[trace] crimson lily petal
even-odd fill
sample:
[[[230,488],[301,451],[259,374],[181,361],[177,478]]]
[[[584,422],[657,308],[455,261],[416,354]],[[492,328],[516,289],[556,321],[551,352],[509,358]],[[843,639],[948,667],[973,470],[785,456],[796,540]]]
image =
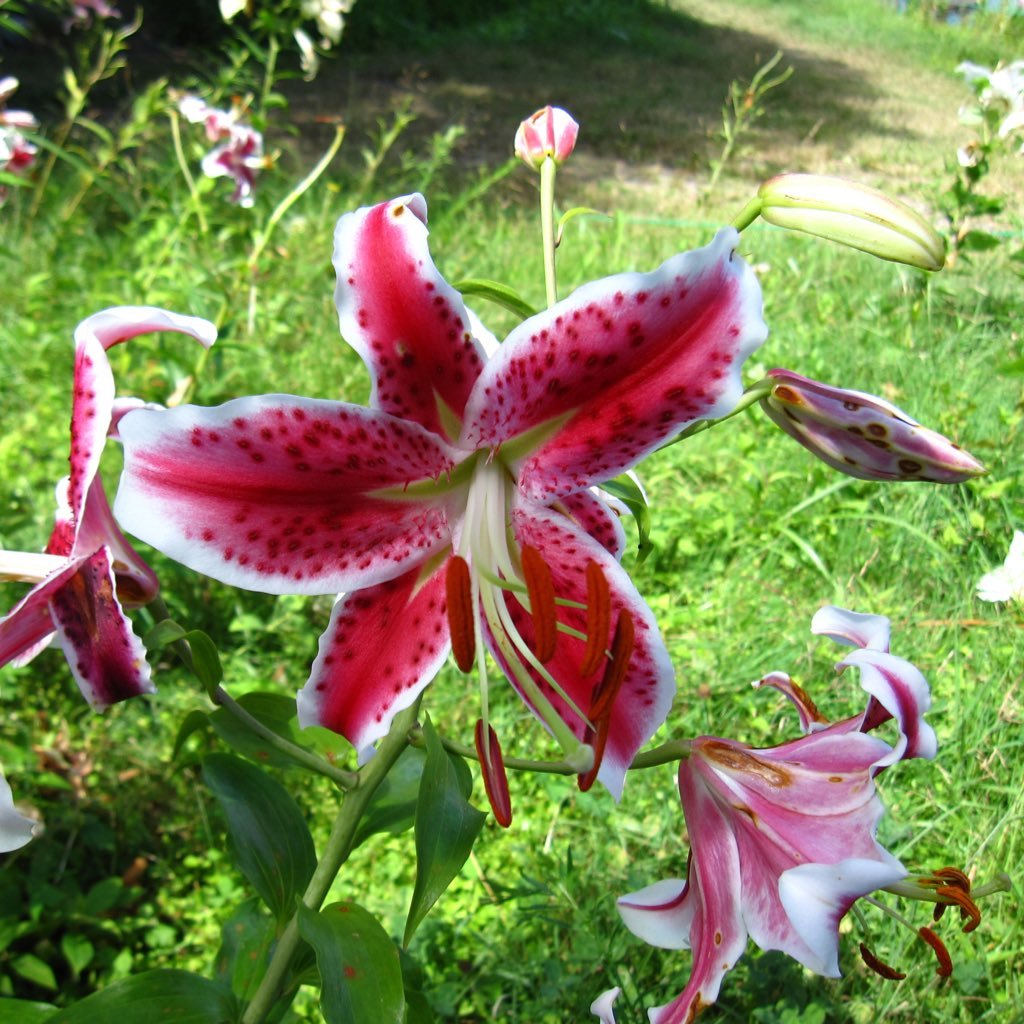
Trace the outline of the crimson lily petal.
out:
[[[0,619],[0,665],[8,664],[23,665],[29,662],[48,645],[54,634],[54,624],[49,609],[49,604],[53,597],[78,571],[84,559],[79,557],[61,566],[36,585],[7,615]]]
[[[355,405],[283,395],[242,398],[212,409],[187,406],[160,412],[141,410],[127,414],[119,425],[125,451],[125,468],[115,505],[115,515],[128,531],[189,567],[230,584],[269,593],[320,594],[354,590],[398,577],[449,541],[447,509],[443,499],[378,495],[377,490],[437,479],[452,470],[459,455],[419,425]]]
[[[743,360],[763,342],[768,332],[761,315],[761,293],[753,272],[735,253],[738,234],[726,228],[705,248],[673,256],[654,272],[621,274],[582,286],[567,299],[524,322],[513,331],[485,367],[469,399],[461,444],[467,447],[495,446],[546,424],[552,432],[522,459],[518,485],[527,497],[543,503],[622,473],[694,420],[722,415],[732,409],[742,392],[740,373]]]
[[[483,365],[483,352],[470,330],[470,320],[461,297],[438,272],[427,249],[426,202],[420,194],[414,194],[341,216],[336,229],[334,263],[337,274],[336,301],[342,334],[363,359],[373,379],[371,406],[413,421],[442,436],[449,436],[439,402],[460,421],[468,398]]]
[[[601,545],[615,560],[621,560],[626,544],[626,535],[619,514],[601,497],[589,491],[582,491],[560,498],[554,507],[566,514],[573,523]]]
[[[52,597],[50,606],[59,642],[63,648],[74,678],[86,700],[96,710],[141,694],[155,692],[144,648],[123,611],[115,591],[115,577],[109,548],[103,548],[83,560],[76,573]]]
[[[587,598],[586,562],[595,560],[610,586],[612,622],[625,609],[633,616],[635,639],[628,670],[610,714],[611,725],[598,778],[617,800],[621,796],[626,769],[639,749],[649,740],[667,716],[675,689],[674,671],[653,615],[636,590],[628,575],[605,549],[558,513],[523,501],[513,509],[513,531],[520,546],[530,545],[538,549],[551,570],[554,592],[560,597],[583,604]],[[585,647],[584,641],[559,632],[555,655],[545,666],[579,708],[586,714],[597,677],[582,679],[579,672]],[[586,736],[584,724],[536,673],[533,677],[559,714],[581,740]],[[505,598],[514,624],[529,646],[534,644],[534,623],[513,595]],[[586,613],[583,609],[558,607],[558,620],[580,631],[586,630]],[[516,679],[492,644],[492,650],[518,690]]]
[[[320,638],[319,651],[308,681],[297,695],[298,716],[301,726],[322,725],[346,737],[356,747],[361,763],[369,757],[374,743],[388,733],[393,715],[412,704],[444,663],[450,648],[446,611],[443,566],[424,580],[419,567],[397,578],[341,597],[335,604],[328,628]]]

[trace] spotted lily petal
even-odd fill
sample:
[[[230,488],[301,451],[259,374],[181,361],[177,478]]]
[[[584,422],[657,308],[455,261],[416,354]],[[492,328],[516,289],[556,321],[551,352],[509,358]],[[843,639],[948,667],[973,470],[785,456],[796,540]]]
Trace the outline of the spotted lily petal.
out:
[[[617,560],[621,560],[626,544],[626,537],[619,513],[613,506],[614,499],[606,500],[605,496],[588,491],[581,491],[574,494],[565,496],[556,503],[555,508],[565,513],[572,522],[596,541]]]
[[[527,497],[543,503],[622,473],[689,423],[729,412],[741,395],[740,369],[745,358],[767,337],[761,314],[761,292],[752,271],[736,254],[737,232],[726,228],[705,248],[674,256],[653,272],[621,274],[582,286],[566,300],[525,321],[511,333],[480,376],[469,399],[461,445],[472,448],[497,446],[532,431],[519,470],[519,486]]]
[[[361,762],[370,755],[373,744],[387,733],[394,714],[412,704],[443,664],[450,648],[446,610],[443,568],[424,578],[418,567],[395,579],[342,596],[335,604],[328,628],[320,639],[319,652],[309,679],[296,698],[300,725],[323,725],[344,736],[356,747]]]
[[[457,436],[466,402],[483,365],[483,351],[471,333],[470,320],[461,297],[438,272],[427,249],[426,202],[418,193],[345,215],[339,220],[335,235],[334,265],[337,272],[336,301],[342,334],[365,361],[372,378],[371,406],[416,422],[441,436]]]
[[[434,482],[452,471],[459,454],[416,423],[354,405],[282,395],[242,398],[212,409],[187,406],[160,412],[142,410],[126,414],[119,427],[125,450],[125,468],[115,505],[115,515],[128,531],[194,569],[231,584],[270,593],[325,594],[372,586],[404,574],[449,541],[448,514],[443,495],[418,498],[402,489],[419,481]]]

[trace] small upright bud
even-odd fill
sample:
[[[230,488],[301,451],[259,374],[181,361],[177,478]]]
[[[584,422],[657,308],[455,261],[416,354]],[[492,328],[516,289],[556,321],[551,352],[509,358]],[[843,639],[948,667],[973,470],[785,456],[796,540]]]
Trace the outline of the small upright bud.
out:
[[[883,399],[861,392],[831,387],[785,370],[770,370],[766,378],[775,384],[761,403],[771,419],[817,457],[839,471],[857,478],[880,481],[927,481],[943,483],[961,482],[985,472],[983,465],[947,438],[923,426]]]
[[[558,166],[567,159],[575,147],[579,125],[564,109],[547,106],[536,112],[520,124],[515,137],[515,154],[533,169],[539,170],[545,159],[550,156]]]
[[[932,271],[941,270],[945,260],[945,245],[943,239],[922,216],[905,204],[889,197],[879,190],[843,179],[818,174],[781,174],[767,181],[759,189],[760,213],[765,221],[780,227],[798,230],[855,248],[881,258]]]

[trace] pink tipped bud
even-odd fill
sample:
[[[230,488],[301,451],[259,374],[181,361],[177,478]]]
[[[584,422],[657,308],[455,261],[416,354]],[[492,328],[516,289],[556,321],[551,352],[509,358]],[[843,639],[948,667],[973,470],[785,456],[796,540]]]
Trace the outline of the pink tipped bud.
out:
[[[502,828],[508,828],[512,820],[512,808],[508,782],[499,741],[493,728],[478,719],[475,730],[475,744],[481,767],[485,790],[496,821]]]
[[[538,171],[545,159],[551,157],[558,166],[567,159],[575,147],[579,125],[564,109],[546,106],[521,123],[515,137],[515,154],[532,168]]]
[[[883,399],[861,392],[831,387],[785,370],[775,369],[767,374],[774,385],[761,404],[771,419],[821,460],[845,474],[862,479],[886,481],[927,481],[943,483],[961,482],[985,472],[983,465],[947,438],[923,426]]]

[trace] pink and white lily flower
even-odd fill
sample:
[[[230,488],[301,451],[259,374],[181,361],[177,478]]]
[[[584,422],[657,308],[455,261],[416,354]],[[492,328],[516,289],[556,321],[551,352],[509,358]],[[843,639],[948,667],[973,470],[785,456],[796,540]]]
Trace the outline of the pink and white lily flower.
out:
[[[883,809],[874,785],[874,776],[900,758],[935,756],[935,734],[921,718],[929,703],[928,686],[915,666],[882,650],[861,646],[837,666],[859,668],[862,685],[898,724],[899,738],[893,746],[867,732],[863,714],[828,726],[803,691],[783,673],[775,673],[754,684],[777,687],[798,706],[807,735],[773,748],[756,749],[732,740],[707,735],[694,740],[679,770],[680,795],[691,841],[687,879],[667,879],[617,901],[627,928],[654,946],[693,950],[693,970],[684,990],[672,1003],[650,1010],[651,1024],[686,1024],[716,1000],[723,977],[743,953],[748,936],[763,950],[781,950],[817,974],[838,977],[838,922],[858,898],[903,879],[908,871],[874,838]],[[829,608],[818,614],[817,629],[850,644],[888,643],[888,620]]]
[[[461,297],[436,270],[428,249],[425,200],[413,194],[344,215],[335,232],[336,298],[342,333],[364,359],[374,382],[369,406],[283,395],[242,398],[218,407],[131,412],[121,423],[126,467],[114,509],[125,528],[186,565],[230,584],[271,593],[345,594],[336,604],[309,680],[297,696],[300,722],[327,726],[347,737],[363,757],[439,671],[453,643],[463,671],[477,670],[486,695],[485,647],[581,772],[591,764],[592,699],[608,661],[610,624],[630,616],[635,641],[616,694],[603,698],[604,757],[598,778],[618,795],[626,766],[666,716],[674,687],[671,665],[651,613],[618,562],[625,541],[617,516],[588,488],[627,470],[687,424],[731,408],[740,396],[740,365],[765,336],[757,279],[735,252],[737,233],[726,229],[706,248],[673,257],[654,272],[622,274],[592,283],[516,328],[488,360]]]
[[[0,551],[0,579],[34,583],[33,588],[0,623],[0,664],[25,665],[56,637],[63,649],[74,677],[84,697],[96,709],[153,690],[145,652],[122,608],[146,604],[158,593],[157,579],[114,522],[98,472],[101,453],[107,436],[114,436],[123,413],[140,405],[136,400],[115,400],[113,376],[106,353],[108,348],[143,333],[166,330],[190,335],[207,347],[217,336],[211,323],[150,307],[115,307],[86,318],[75,331],[75,362],[71,430],[70,475],[57,484],[57,520],[44,554]]]

